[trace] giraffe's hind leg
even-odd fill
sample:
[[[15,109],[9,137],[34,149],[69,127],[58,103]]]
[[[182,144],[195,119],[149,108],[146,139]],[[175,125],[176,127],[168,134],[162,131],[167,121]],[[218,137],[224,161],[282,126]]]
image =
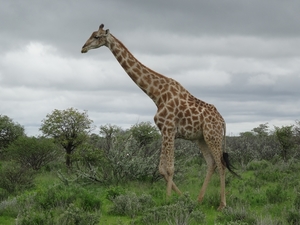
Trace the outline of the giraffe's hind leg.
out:
[[[226,207],[225,186],[225,167],[222,162],[222,149],[214,146],[215,145],[203,143],[199,143],[200,148],[203,155],[207,164],[207,171],[200,193],[198,197],[198,201],[202,201],[209,182],[213,173],[217,167],[219,173],[220,179],[220,198],[221,196],[220,204],[217,210],[221,210]]]
[[[204,143],[199,142],[199,146],[205,160],[207,164],[207,171],[206,176],[199,194],[198,197],[198,201],[201,202],[202,202],[203,199],[208,185],[210,181],[212,174],[213,174],[216,167],[213,157],[210,152],[208,146]]]

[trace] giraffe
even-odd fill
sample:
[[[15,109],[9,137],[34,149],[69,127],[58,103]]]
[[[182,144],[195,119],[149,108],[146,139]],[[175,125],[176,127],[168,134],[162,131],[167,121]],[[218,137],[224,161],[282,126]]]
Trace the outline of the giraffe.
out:
[[[219,172],[221,189],[220,194],[221,201],[218,209],[221,210],[226,206],[225,189],[225,171],[226,167],[231,173],[237,175],[232,169],[228,159],[228,153],[223,152],[222,148],[224,142],[224,150],[225,146],[226,124],[223,118],[214,105],[210,104],[198,99],[191,94],[178,82],[173,79],[160,74],[147,67],[138,61],[119,40],[110,33],[109,29],[103,29],[105,25],[101,24],[98,30],[93,32],[82,48],[81,52],[86,53],[90,50],[104,46],[108,47],[117,60],[131,79],[135,82],[137,86],[151,98],[157,107],[157,111],[154,117],[154,121],[161,133],[162,137],[162,143],[159,167],[159,171],[166,181],[167,185],[166,195],[170,197],[172,189],[179,194],[182,193],[173,181],[174,171],[174,144],[175,138],[179,138],[194,141],[198,144],[207,164],[207,173],[198,197],[198,202],[202,201],[210,179],[216,168]]]

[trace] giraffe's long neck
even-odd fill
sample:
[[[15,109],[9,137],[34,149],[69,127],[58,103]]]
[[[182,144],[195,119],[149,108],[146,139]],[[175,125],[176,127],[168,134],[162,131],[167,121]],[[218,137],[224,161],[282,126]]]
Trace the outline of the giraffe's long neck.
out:
[[[166,96],[162,96],[164,93],[163,89],[168,90],[169,88],[170,82],[175,82],[175,81],[160,74],[152,70],[145,66],[137,60],[119,40],[110,34],[110,38],[109,42],[107,46],[111,51],[117,60],[126,72],[135,83],[152,99],[157,106],[158,106]]]

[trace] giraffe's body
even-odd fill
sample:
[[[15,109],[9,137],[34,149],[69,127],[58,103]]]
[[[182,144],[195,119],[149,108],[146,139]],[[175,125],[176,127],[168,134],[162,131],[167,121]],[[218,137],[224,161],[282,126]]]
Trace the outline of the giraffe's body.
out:
[[[174,138],[180,138],[197,142],[208,165],[207,174],[199,195],[198,200],[202,201],[209,181],[216,167],[220,173],[221,191],[221,200],[219,209],[226,207],[225,192],[225,170],[226,166],[230,170],[229,163],[223,152],[222,147],[225,136],[226,125],[224,120],[215,107],[196,98],[192,95],[181,85],[176,81],[153,71],[142,64],[128,51],[126,47],[107,30],[103,29],[104,25],[101,25],[98,31],[94,32],[82,48],[82,53],[86,53],[88,50],[98,48],[104,45],[108,47],[126,72],[137,85],[153,100],[157,107],[157,112],[154,118],[155,122],[162,134],[162,145],[159,168],[160,173],[163,175],[167,183],[167,195],[171,195],[171,188],[178,193],[181,193],[173,181],[174,169]]]

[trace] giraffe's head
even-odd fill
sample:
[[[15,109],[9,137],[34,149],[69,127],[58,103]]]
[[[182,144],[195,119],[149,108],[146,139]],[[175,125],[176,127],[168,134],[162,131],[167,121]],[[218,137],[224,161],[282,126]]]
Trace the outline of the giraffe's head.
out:
[[[86,42],[82,48],[81,53],[85,53],[89,51],[91,49],[95,49],[100,47],[104,45],[107,45],[107,38],[109,34],[109,30],[103,30],[104,26],[105,25],[101,24],[98,31],[93,32],[89,39]]]

